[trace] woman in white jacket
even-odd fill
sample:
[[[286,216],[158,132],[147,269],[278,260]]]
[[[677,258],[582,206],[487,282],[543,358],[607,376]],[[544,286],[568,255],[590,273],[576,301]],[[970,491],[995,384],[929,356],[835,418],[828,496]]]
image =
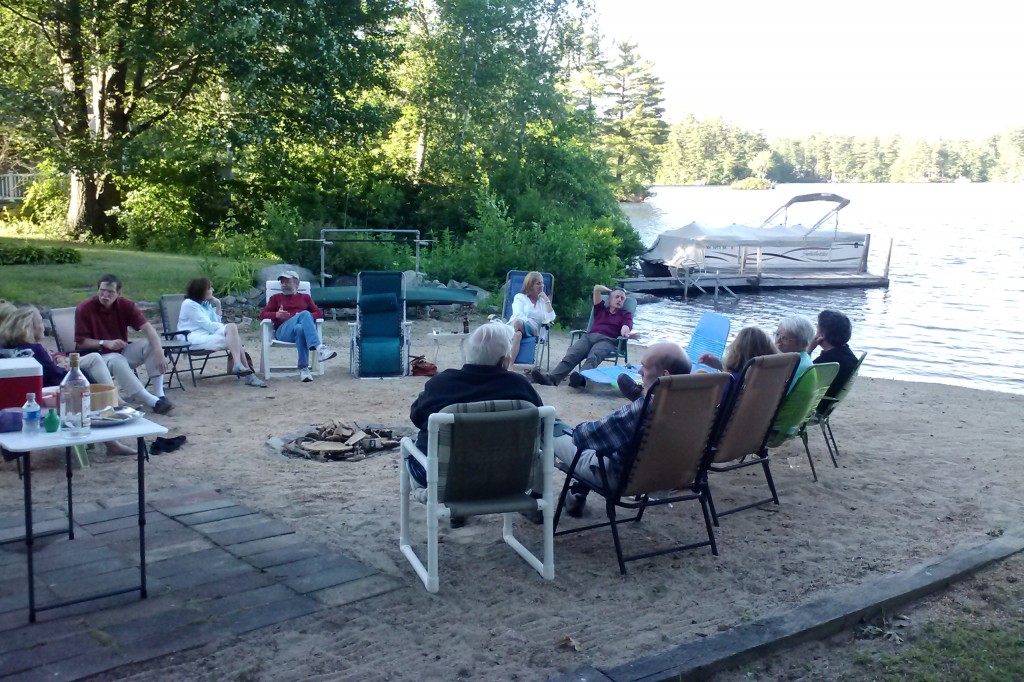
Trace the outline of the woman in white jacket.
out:
[[[543,278],[540,272],[532,271],[525,276],[521,292],[516,294],[512,303],[512,312],[508,323],[513,327],[514,333],[512,346],[507,365],[510,368],[518,354],[522,338],[526,336],[537,336],[542,325],[547,324],[556,319],[549,297],[545,294]]]
[[[232,364],[232,373],[240,377],[244,377],[246,385],[261,387],[266,387],[266,383],[256,376],[245,355],[237,328],[234,323],[222,324],[222,310],[220,301],[213,296],[212,281],[204,276],[190,280],[187,285],[185,298],[180,308],[177,329],[190,331],[187,338],[191,350],[227,350]]]

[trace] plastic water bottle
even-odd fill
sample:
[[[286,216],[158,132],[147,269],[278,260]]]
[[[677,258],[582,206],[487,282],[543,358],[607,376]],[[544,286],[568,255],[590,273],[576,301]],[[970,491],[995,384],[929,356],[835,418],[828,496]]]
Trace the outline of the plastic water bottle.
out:
[[[80,358],[78,353],[71,353],[69,357],[69,370],[60,386],[60,417],[62,428],[71,436],[84,436],[90,432],[91,424],[90,410],[91,406],[91,393],[89,383],[79,367]]]
[[[22,408],[22,432],[27,435],[34,435],[39,433],[40,429],[40,407],[36,401],[36,394],[31,392],[26,394],[26,401]]]

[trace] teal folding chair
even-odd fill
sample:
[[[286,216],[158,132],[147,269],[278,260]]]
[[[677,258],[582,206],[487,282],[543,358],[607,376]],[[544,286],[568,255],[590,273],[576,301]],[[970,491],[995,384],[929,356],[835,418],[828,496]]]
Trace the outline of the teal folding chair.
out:
[[[726,316],[712,312],[704,312],[698,322],[692,334],[686,351],[692,363],[697,364],[702,354],[709,353],[720,360],[723,356],[730,331],[731,323]]]
[[[611,361],[617,366],[620,357],[623,359],[624,364],[629,364],[628,353],[628,338],[620,336],[616,340],[616,346],[612,353],[605,358],[604,361]],[[585,329],[579,330],[572,330],[570,334],[570,346],[579,338],[583,335],[590,332],[593,322],[593,309],[592,309]],[[635,317],[637,304],[637,299],[627,296],[624,303],[624,309]],[[603,294],[602,299],[607,305],[608,299],[608,294]],[[580,365],[582,368],[582,361]]]
[[[374,272],[360,272],[358,276],[356,322],[350,324],[350,372],[358,378],[373,378],[406,376],[409,372],[410,323],[406,321],[406,306],[405,283],[402,271],[378,271]]]
[[[514,360],[514,364],[527,364],[539,367],[546,357],[546,367],[550,371],[549,334],[551,324],[543,325],[536,336],[521,339],[518,355]],[[506,323],[510,318],[512,313],[512,303],[516,294],[521,292],[522,286],[528,271],[520,270],[512,270],[507,273],[506,281],[504,287],[505,292],[501,316]],[[552,273],[541,273],[544,284],[544,289],[549,299],[553,299],[553,291],[554,279]]]

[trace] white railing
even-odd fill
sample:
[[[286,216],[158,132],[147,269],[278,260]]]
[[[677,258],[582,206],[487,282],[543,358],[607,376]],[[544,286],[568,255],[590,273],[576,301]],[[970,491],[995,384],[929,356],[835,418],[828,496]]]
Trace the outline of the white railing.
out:
[[[24,199],[26,189],[36,177],[36,174],[22,173],[8,173],[0,176],[0,202],[6,202],[19,201]]]

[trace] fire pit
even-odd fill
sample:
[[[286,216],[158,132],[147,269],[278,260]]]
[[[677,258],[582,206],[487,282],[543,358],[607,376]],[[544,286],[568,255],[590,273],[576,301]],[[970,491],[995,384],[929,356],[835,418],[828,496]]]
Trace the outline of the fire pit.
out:
[[[278,449],[283,455],[325,462],[334,462],[338,461],[357,462],[369,456],[398,448],[400,440],[403,436],[414,434],[415,430],[408,427],[394,427],[377,424],[362,424],[336,419],[332,419],[324,423],[311,426],[303,431],[287,435],[279,439],[271,439],[268,444]]]

